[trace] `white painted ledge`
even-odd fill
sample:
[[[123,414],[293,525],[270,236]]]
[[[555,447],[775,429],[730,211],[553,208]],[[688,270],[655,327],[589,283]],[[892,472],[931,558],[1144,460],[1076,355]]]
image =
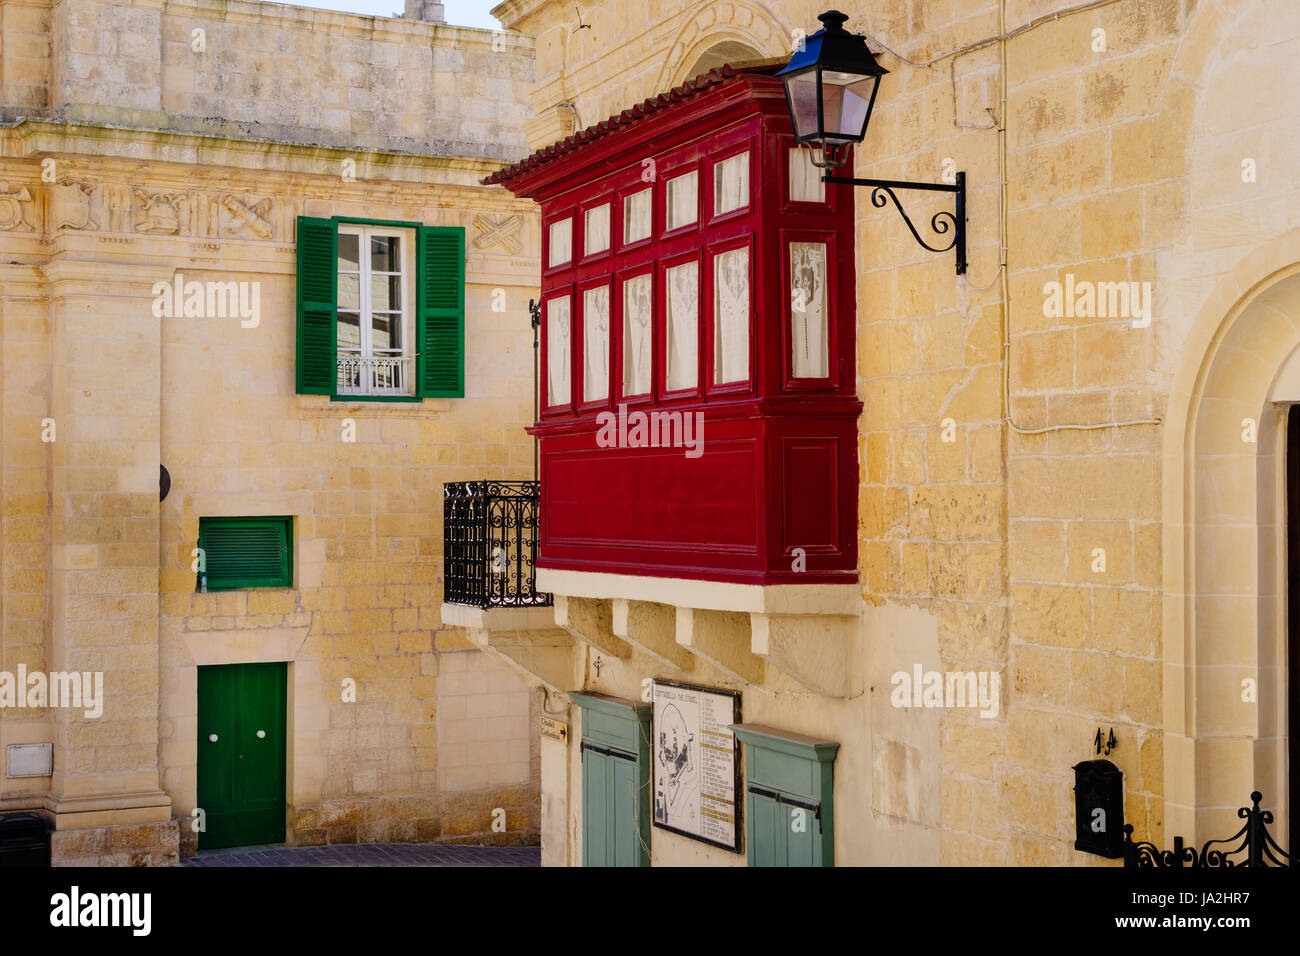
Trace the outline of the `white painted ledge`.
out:
[[[443,603],[439,609],[443,625],[477,630],[496,631],[518,631],[547,630],[556,628],[555,610],[552,606],[504,607],[482,608],[464,605]]]
[[[769,614],[858,615],[861,604],[861,584],[758,585],[597,572],[585,572],[539,568],[536,572],[538,590],[566,596],[604,600],[621,599],[708,610]]]

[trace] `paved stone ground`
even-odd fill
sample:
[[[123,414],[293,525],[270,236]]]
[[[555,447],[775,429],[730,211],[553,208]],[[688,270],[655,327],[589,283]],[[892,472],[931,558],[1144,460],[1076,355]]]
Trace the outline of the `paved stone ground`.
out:
[[[517,867],[540,866],[540,847],[500,847],[408,843],[386,844],[344,844],[316,847],[246,847],[201,852],[197,857],[184,860],[175,865],[193,867],[301,867],[338,866],[369,867],[468,866]]]

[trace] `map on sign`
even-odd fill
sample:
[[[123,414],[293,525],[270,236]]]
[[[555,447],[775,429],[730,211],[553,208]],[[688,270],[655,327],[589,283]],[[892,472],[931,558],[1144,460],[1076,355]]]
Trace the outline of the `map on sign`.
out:
[[[655,826],[739,852],[739,817],[736,739],[729,726],[740,721],[740,693],[665,681],[654,681],[652,744],[654,767],[653,822]]]

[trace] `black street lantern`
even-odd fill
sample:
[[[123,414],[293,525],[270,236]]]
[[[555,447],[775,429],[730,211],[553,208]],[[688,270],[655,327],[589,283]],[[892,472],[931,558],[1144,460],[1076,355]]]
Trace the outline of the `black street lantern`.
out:
[[[833,9],[818,16],[824,27],[807,38],[778,75],[782,78],[796,142],[813,147],[812,163],[822,169],[837,168],[845,163],[848,146],[863,142],[882,76],[889,72],[879,65],[867,45],[865,37],[845,31],[843,25],[849,17]],[[966,273],[965,172],[956,172],[954,183],[921,183],[841,177],[823,173],[823,182],[873,188],[872,205],[880,209],[891,199],[917,242],[932,252],[955,250],[957,275]],[[932,217],[930,227],[938,235],[954,234],[946,246],[934,246],[923,240],[897,198],[896,189],[910,189],[955,193],[955,214],[943,210]]]
[[[797,142],[816,145],[825,150],[862,142],[882,76],[889,72],[878,64],[864,37],[848,32],[842,27],[849,17],[832,9],[818,16],[824,27],[805,39],[786,67],[778,73],[783,82]]]

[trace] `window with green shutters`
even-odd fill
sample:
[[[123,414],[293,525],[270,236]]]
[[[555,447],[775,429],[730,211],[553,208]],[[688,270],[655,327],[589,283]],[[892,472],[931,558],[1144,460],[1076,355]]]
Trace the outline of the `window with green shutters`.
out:
[[[584,866],[650,866],[649,744],[651,708],[649,704],[588,692],[571,692],[571,697],[581,709],[582,808],[582,853]]]
[[[737,724],[730,727],[745,747],[745,805],[747,861],[750,866],[825,867],[834,866],[834,843],[833,766],[839,744],[758,725]]]
[[[267,587],[285,588],[292,587],[292,518],[287,516],[270,517],[205,517],[200,519],[198,547],[201,551],[198,575],[198,589],[211,591]]]
[[[391,222],[340,217],[329,219],[298,217],[296,392],[303,394],[321,394],[344,400],[413,401],[428,397],[464,397],[464,337],[465,235],[462,227],[430,227],[410,222]]]

